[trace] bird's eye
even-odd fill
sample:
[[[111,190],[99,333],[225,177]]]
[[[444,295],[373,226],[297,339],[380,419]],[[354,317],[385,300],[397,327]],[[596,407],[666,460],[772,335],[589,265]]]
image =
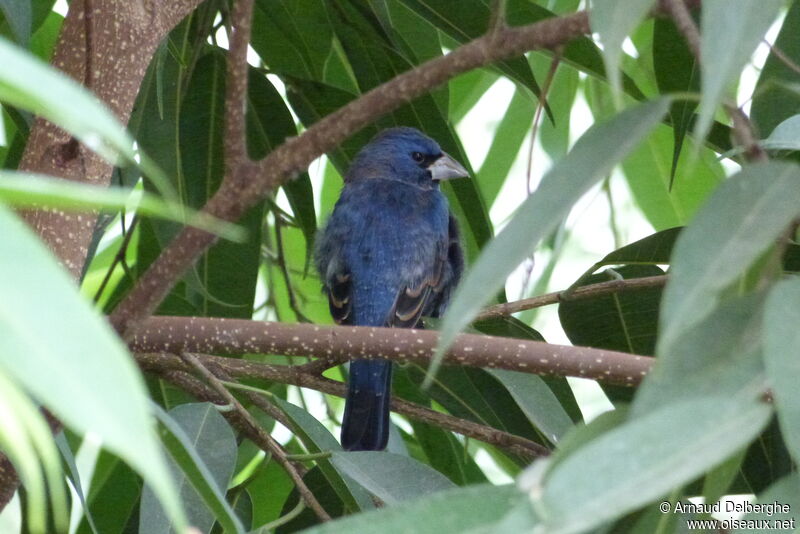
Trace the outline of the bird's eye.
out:
[[[419,152],[414,152],[412,153],[412,157],[416,162],[421,163],[424,159],[424,155]]]

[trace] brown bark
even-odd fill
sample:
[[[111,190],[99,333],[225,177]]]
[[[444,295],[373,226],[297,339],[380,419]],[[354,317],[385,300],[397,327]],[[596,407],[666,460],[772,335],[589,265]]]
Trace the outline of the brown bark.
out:
[[[127,123],[141,83],[150,61],[159,43],[175,25],[199,4],[201,0],[120,2],[115,0],[75,0],[71,4],[55,49],[52,64],[68,76],[90,88],[110,109],[123,124]],[[112,166],[96,154],[74,142],[69,134],[44,119],[36,118],[19,167],[21,171],[40,173],[75,181],[107,186],[110,181]],[[96,215],[68,213],[57,210],[32,210],[24,212],[23,216],[73,275],[77,278],[81,273],[94,227]],[[85,12],[87,7],[92,8],[89,17]],[[92,53],[87,57],[88,47]]]

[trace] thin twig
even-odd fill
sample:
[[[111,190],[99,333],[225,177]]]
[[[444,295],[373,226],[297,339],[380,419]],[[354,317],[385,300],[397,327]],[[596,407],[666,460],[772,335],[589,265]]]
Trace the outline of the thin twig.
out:
[[[233,407],[235,412],[249,426],[257,438],[257,444],[266,452],[272,455],[293,481],[305,503],[309,506],[322,521],[327,521],[331,519],[329,515],[320,504],[305,483],[295,467],[287,457],[285,452],[281,447],[258,423],[240,402],[230,393],[217,376],[213,373],[193,354],[185,352],[179,355],[182,360],[205,379],[210,387],[228,404]]]
[[[578,287],[570,292],[569,298],[565,298],[565,291],[558,291],[518,301],[494,305],[486,308],[477,316],[475,320],[480,320],[507,316],[522,311],[558,303],[567,300],[578,300],[594,298],[603,295],[664,286],[668,279],[667,275],[654,276],[630,279],[614,280]]]
[[[772,52],[775,56],[780,61],[788,68],[797,74],[800,74],[800,66],[796,63],[780,48],[777,45],[769,43],[765,38],[763,42],[767,44]]]
[[[506,27],[506,20],[507,0],[492,0],[488,33],[495,33],[500,31]]]
[[[747,161],[753,162],[766,161],[768,157],[766,152],[760,145],[751,122],[745,113],[736,105],[725,103],[724,108],[732,120],[732,131],[735,144],[745,147],[744,155]],[[701,38],[700,33],[685,3],[681,0],[662,0],[663,7],[672,17],[678,29],[684,37],[697,62],[701,63]]]
[[[686,40],[690,50],[699,63],[701,59],[701,39],[699,31],[685,3],[681,0],[662,0],[662,6],[673,19],[679,32],[683,35]]]
[[[541,445],[519,436],[447,414],[395,397],[391,401],[391,410],[397,413],[489,444],[529,459],[550,454],[549,450]],[[258,379],[287,384],[341,397],[346,396],[346,387],[343,383],[299,371],[299,366],[275,366],[237,359],[201,354],[195,354],[196,358],[217,376],[224,373],[231,377],[239,379]],[[189,368],[177,355],[165,353],[136,353],[135,357],[140,366],[146,371],[162,375],[168,372],[182,372]]]
[[[108,269],[101,283],[96,292],[93,300],[96,304],[101,297],[113,273],[116,268],[117,264],[121,264],[124,272],[129,275],[125,259],[126,253],[138,221],[138,217],[134,217],[129,229],[126,231],[124,222],[125,214],[122,212],[121,217],[123,240]]]

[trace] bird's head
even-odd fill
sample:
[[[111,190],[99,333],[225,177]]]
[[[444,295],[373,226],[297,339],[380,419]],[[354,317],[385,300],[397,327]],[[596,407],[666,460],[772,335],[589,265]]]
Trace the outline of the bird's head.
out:
[[[438,188],[439,181],[460,177],[468,177],[468,172],[464,167],[441,149],[437,143],[416,129],[407,127],[397,127],[384,130],[375,136],[356,156],[345,178],[346,183],[374,178],[391,179],[412,184],[425,189]]]

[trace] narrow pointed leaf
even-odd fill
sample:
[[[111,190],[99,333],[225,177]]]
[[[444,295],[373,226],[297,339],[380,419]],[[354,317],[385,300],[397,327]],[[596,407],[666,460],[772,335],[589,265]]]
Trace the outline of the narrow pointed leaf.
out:
[[[446,491],[410,502],[334,521],[303,531],[304,534],[349,534],[355,532],[380,532],[384,534],[398,534],[410,532],[417,534],[441,534],[445,532],[467,532],[479,527],[489,525],[499,520],[516,505],[523,503],[528,498],[513,485],[500,486],[484,485],[478,485]]]
[[[750,117],[757,129],[757,133],[762,137],[771,135],[776,126],[792,115],[800,113],[800,92],[790,90],[791,84],[800,84],[800,72],[785,62],[784,57],[788,57],[795,65],[800,64],[800,41],[797,37],[800,33],[800,2],[791,2],[779,34],[774,43],[776,50],[771,51],[762,69],[754,91]]]
[[[186,208],[178,203],[162,199],[150,193],[144,192],[135,192],[125,188],[99,186],[60,179],[45,175],[0,170],[0,199],[9,204],[21,207],[32,207],[43,206],[73,211],[89,211],[96,210],[113,213],[131,207],[137,214],[190,225],[235,241],[241,241],[247,236],[243,228],[204,213]]]
[[[184,524],[183,515],[155,433],[147,402],[147,394],[139,372],[121,341],[112,331],[108,323],[81,298],[72,281],[27,226],[4,208],[0,208],[0,225],[4,230],[4,237],[0,242],[0,292],[4,297],[0,306],[0,366],[70,428],[82,433],[91,432],[102,440],[103,445],[132,465],[151,484],[173,521],[180,527]],[[93,387],[86,387],[86,377],[92,377]]]
[[[759,2],[753,2],[749,0],[705,0],[702,4],[701,35],[701,54],[702,94],[699,110],[699,117],[694,129],[696,138],[701,139],[705,137],[711,125],[715,111],[725,96],[726,91],[740,75],[743,68],[784,5],[783,0],[763,0]]]
[[[211,403],[189,403],[177,406],[168,413],[156,404],[152,405],[159,420],[164,427],[163,440],[170,453],[173,471],[176,475],[179,492],[191,524],[201,532],[209,533],[215,521],[219,521],[226,533],[243,533],[245,529],[225,498],[225,492],[232,476],[237,454],[236,438],[231,428]],[[172,532],[169,519],[165,515],[147,486],[143,493],[140,509],[139,533],[152,534]]]
[[[389,506],[455,487],[446,477],[426,465],[406,456],[384,452],[362,451],[358,452],[337,452],[333,454],[332,461],[335,466]]]
[[[616,98],[620,98],[621,84],[621,76],[619,70],[623,43],[627,37],[642,20],[655,2],[655,0],[630,0],[622,2],[617,0],[593,0],[592,8],[589,12],[591,29],[599,34],[600,41],[603,45],[603,57],[606,67],[606,71]]]

